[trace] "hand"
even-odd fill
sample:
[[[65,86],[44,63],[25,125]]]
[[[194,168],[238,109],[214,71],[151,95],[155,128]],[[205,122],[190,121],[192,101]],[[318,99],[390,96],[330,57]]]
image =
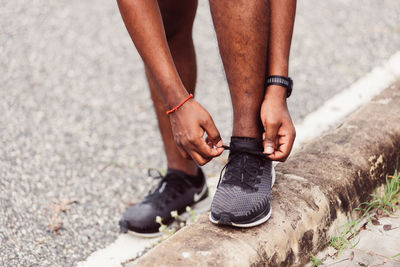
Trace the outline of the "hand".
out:
[[[210,115],[198,102],[193,99],[190,99],[177,110],[169,115],[174,138],[179,150],[183,157],[188,158],[192,158],[198,165],[203,165],[210,161],[214,157],[219,156],[223,151],[222,145],[223,145],[220,135]],[[203,138],[205,131],[207,135],[206,139]]]
[[[277,161],[285,161],[290,154],[296,135],[295,129],[288,110],[286,102],[286,90],[279,86],[269,86],[261,107],[261,118],[265,131],[263,135],[264,153],[269,154],[269,159]]]

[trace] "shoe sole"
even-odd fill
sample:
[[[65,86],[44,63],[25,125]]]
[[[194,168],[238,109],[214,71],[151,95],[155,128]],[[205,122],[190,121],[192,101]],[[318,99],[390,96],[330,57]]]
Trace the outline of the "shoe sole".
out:
[[[270,209],[268,213],[263,217],[253,222],[249,223],[243,223],[245,224],[231,222],[229,218],[228,219],[224,218],[223,220],[215,220],[212,216],[211,212],[210,211],[209,218],[209,219],[212,223],[222,225],[227,225],[242,228],[249,228],[257,226],[264,223],[265,222],[270,218],[272,212],[272,208],[270,206]]]
[[[141,233],[130,230],[128,230],[127,233],[136,237],[145,238],[153,238],[162,236],[162,233],[161,232],[151,233]]]
[[[132,230],[128,229],[125,229],[127,233],[136,237],[147,238],[152,238],[159,237],[163,235],[164,234],[160,232],[148,233],[144,233],[136,232]],[[209,193],[207,183],[205,183],[200,193],[199,198],[198,200],[194,202],[191,206],[196,204],[207,198]],[[186,207],[184,208],[180,214],[186,210]]]
[[[211,212],[209,214],[209,219],[212,223],[222,225],[229,225],[241,228],[248,228],[256,226],[261,224],[265,222],[270,218],[272,212],[272,208],[270,205],[270,209],[268,213],[263,217],[253,222],[249,223],[245,223],[241,224],[242,223],[236,223],[232,222],[228,219],[224,218],[221,222],[221,220],[217,220],[213,218]],[[276,176],[274,167],[272,165],[271,177],[272,175],[271,188],[272,188],[275,182]]]

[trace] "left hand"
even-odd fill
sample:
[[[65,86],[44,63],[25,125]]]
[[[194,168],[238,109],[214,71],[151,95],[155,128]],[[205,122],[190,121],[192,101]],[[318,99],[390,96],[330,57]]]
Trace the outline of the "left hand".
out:
[[[271,160],[284,162],[288,157],[290,153],[296,136],[296,132],[287,107],[286,100],[286,90],[280,86],[272,85],[268,87],[264,100],[262,104],[260,113],[262,122],[265,130],[263,137],[264,153],[269,154],[268,156]]]

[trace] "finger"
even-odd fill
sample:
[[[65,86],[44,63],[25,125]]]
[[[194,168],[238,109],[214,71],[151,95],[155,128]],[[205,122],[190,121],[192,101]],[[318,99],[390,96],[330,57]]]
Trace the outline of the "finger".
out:
[[[295,134],[294,133],[290,133],[279,137],[279,143],[278,147],[274,152],[273,154],[269,155],[270,160],[284,161],[287,159],[292,149],[295,136]]]
[[[194,161],[199,165],[202,166],[204,165],[212,159],[210,158],[205,158],[195,151],[190,151],[191,156]]]
[[[286,147],[287,154],[286,156],[287,158],[290,154],[292,150],[294,143],[296,135],[296,132],[294,131],[288,134],[288,136],[287,149]]]
[[[211,140],[207,137],[206,136],[206,141],[207,145],[211,148],[214,148],[214,145]]]
[[[274,153],[271,154],[267,157],[270,159],[274,161],[279,161],[284,162],[287,158],[282,151],[278,150],[275,150]]]
[[[280,124],[278,123],[266,123],[265,131],[264,146],[264,153],[269,154],[271,154],[275,152],[276,146],[277,133],[280,127]]]
[[[206,142],[206,140],[201,137],[200,137],[190,142],[193,144],[192,145],[191,149],[199,154],[204,158],[212,158],[220,155],[224,150],[222,147],[216,147],[214,148],[209,146]]]
[[[214,145],[218,147],[222,147],[223,144],[218,129],[217,129],[213,120],[210,115],[210,117],[200,126],[206,131],[208,140],[210,140]]]
[[[206,142],[211,148],[218,147],[220,146],[214,146],[214,145],[210,138],[207,136],[206,138]],[[221,143],[223,144],[219,147],[222,147],[224,144],[221,138]]]
[[[284,161],[286,158],[287,157],[286,152],[287,149],[285,148],[287,147],[286,143],[280,143],[277,147],[272,154],[268,155],[268,156],[271,160],[278,161]]]

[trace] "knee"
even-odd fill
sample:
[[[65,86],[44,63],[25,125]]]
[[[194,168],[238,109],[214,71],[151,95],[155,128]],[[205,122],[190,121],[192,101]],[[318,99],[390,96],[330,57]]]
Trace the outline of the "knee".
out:
[[[191,33],[192,28],[195,15],[197,8],[197,0],[184,0],[186,1],[178,0],[158,0],[162,17],[163,19],[164,27],[167,39],[171,39],[172,38],[179,33],[187,31],[185,32]]]

